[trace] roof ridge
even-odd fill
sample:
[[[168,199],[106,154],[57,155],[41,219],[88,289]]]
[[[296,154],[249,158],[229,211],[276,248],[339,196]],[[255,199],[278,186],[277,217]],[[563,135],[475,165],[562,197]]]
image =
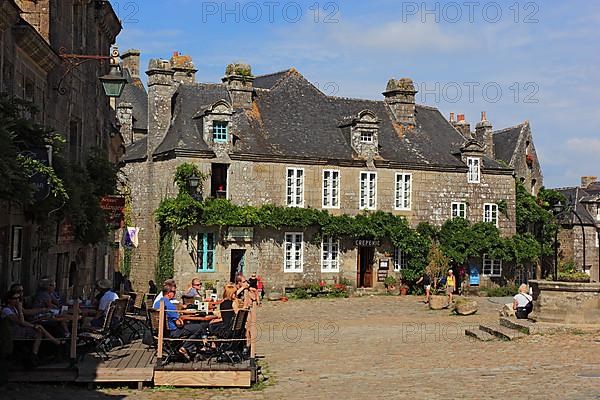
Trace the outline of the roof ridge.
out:
[[[274,76],[275,75],[285,73],[290,71],[293,67],[291,67],[277,72],[276,72],[265,74],[260,75],[256,75],[254,78],[256,79],[257,78]]]
[[[332,99],[351,100],[363,101],[374,102],[379,103],[384,101],[382,100],[365,99],[350,97],[340,96],[330,95],[326,95],[326,97]]]
[[[518,124],[500,129],[492,132],[494,133],[492,134],[500,133],[517,128],[522,128],[526,123],[524,122],[519,124]]]

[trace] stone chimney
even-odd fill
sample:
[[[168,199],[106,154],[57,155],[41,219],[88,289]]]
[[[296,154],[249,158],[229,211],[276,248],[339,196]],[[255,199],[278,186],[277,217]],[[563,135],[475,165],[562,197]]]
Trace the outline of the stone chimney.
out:
[[[457,117],[457,121],[454,125],[457,130],[467,139],[473,138],[472,137],[470,129],[470,125],[465,119],[465,115],[463,114],[458,114]]]
[[[254,76],[252,75],[251,66],[247,64],[239,63],[229,64],[226,69],[225,75],[221,80],[226,84],[231,100],[231,104],[234,109],[239,108],[250,109],[252,105],[253,86]]]
[[[174,72],[174,81],[184,84],[191,84],[195,83],[195,74],[197,70],[194,65],[190,56],[188,55],[180,55],[178,52],[174,52],[170,60],[171,66]]]
[[[481,121],[476,124],[475,135],[475,139],[484,145],[486,154],[493,159],[495,157],[494,150],[493,133],[492,126],[491,122],[486,119],[486,113],[484,110],[481,114]]]
[[[449,121],[454,127],[455,121],[455,113],[453,112],[450,113]]]
[[[126,146],[133,143],[134,139],[133,128],[133,105],[126,102],[122,102],[117,105],[116,111],[116,115],[118,120],[121,125],[120,131],[122,135]]]
[[[597,181],[597,176],[582,176],[581,179],[581,188],[586,188],[591,184]]]
[[[123,69],[127,69],[133,78],[140,78],[140,57],[141,51],[134,49],[128,49],[125,53],[121,55]]]
[[[416,91],[412,80],[408,78],[403,78],[396,80],[392,78],[387,82],[386,90],[383,94],[388,105],[394,117],[397,122],[411,126],[416,126],[415,105],[415,97]]]
[[[174,72],[169,61],[160,59],[150,59],[147,73],[148,79],[148,131],[147,138],[148,142],[147,146],[148,156],[148,160],[150,161],[155,150],[162,141],[169,127],[171,118],[171,100],[177,88],[177,86],[173,80]]]

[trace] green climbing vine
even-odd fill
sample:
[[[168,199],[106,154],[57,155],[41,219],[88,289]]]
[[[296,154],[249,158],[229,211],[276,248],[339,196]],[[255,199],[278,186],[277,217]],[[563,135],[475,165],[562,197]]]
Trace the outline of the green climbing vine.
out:
[[[431,260],[430,249],[434,243],[436,251],[446,257],[451,265],[464,265],[470,257],[480,257],[484,254],[520,265],[537,261],[541,246],[532,234],[518,229],[517,234],[508,238],[502,237],[498,228],[492,223],[473,223],[461,218],[450,219],[439,228],[423,222],[415,229],[411,228],[406,218],[381,211],[361,213],[355,216],[331,214],[325,210],[277,206],[269,204],[260,206],[243,206],[234,204],[225,199],[196,199],[190,194],[187,183],[191,175],[207,178],[193,164],[182,164],[177,169],[175,180],[180,189],[177,197],[164,199],[154,213],[164,233],[187,229],[193,226],[212,226],[225,227],[248,226],[273,229],[291,228],[302,229],[317,227],[316,241],[320,241],[323,236],[331,236],[335,238],[360,238],[387,239],[407,256],[408,265],[402,272],[402,281],[415,282]],[[543,217],[533,216],[534,212],[526,213],[524,204],[537,205],[536,199],[522,190],[517,182],[517,226],[522,228],[526,219],[546,218],[545,212],[540,206],[537,210]],[[159,268],[156,275],[166,276],[172,273],[172,258],[170,264],[166,260],[172,252],[166,243],[172,244],[172,237],[165,233],[161,238],[161,250]],[[506,201],[499,201],[499,209],[503,214],[508,213]]]
[[[127,278],[130,277],[131,272],[132,262],[133,248],[125,247],[120,267],[120,271],[123,276]],[[123,211],[123,216],[125,227],[133,226],[132,213],[133,215],[132,207],[132,203],[131,194],[128,188],[126,187],[124,195],[125,199],[125,205]]]

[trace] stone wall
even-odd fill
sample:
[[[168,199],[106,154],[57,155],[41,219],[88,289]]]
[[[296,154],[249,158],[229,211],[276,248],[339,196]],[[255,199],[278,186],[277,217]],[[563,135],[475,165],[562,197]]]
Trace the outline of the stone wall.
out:
[[[534,308],[531,317],[538,321],[573,324],[600,324],[600,284],[596,283],[578,283],[543,281],[536,281],[534,280],[529,282],[533,290]]]
[[[377,209],[407,217],[413,227],[423,220],[439,226],[451,216],[451,203],[457,201],[468,202],[467,217],[473,222],[483,221],[483,203],[506,202],[508,217],[499,213],[499,227],[504,237],[515,233],[514,181],[510,175],[496,175],[482,174],[481,184],[467,184],[466,173],[407,170],[377,169]],[[340,170],[340,208],[327,210],[333,214],[346,214],[355,215],[359,213],[359,177],[364,168],[242,161],[232,161],[228,171],[227,197],[234,203],[258,206],[265,204],[286,205],[286,167],[304,168],[304,206],[321,209],[322,199],[322,171],[327,168]],[[246,249],[247,272],[259,272],[273,288],[293,287],[303,282],[313,282],[325,279],[332,282],[342,276],[356,283],[357,251],[351,241],[340,242],[341,260],[340,273],[320,274],[320,244],[310,243],[314,230],[306,230],[304,238],[304,270],[302,274],[283,273],[284,254],[281,247],[284,231],[255,230],[253,243],[239,243],[223,242],[224,232],[217,232],[220,236],[216,252],[216,272],[200,274],[201,279],[225,281],[229,280],[231,249]],[[210,174],[211,160],[178,158],[170,160],[127,164],[124,169],[130,182],[133,205],[133,223],[140,228],[140,245],[133,253],[132,281],[135,287],[144,287],[148,279],[153,279],[158,253],[159,228],[155,221],[153,214],[163,198],[176,195],[178,188],[173,182],[174,173],[179,163],[190,162],[198,164],[203,172]],[[196,274],[195,259],[190,254],[187,234],[194,231],[180,233],[175,245],[175,277],[180,282],[189,282]],[[412,206],[409,211],[394,210],[395,172],[412,173]],[[393,251],[390,244],[383,243],[377,250],[375,262],[381,257],[390,257]],[[204,186],[204,197],[210,196],[210,187],[208,179]],[[373,273],[376,282],[376,268]]]

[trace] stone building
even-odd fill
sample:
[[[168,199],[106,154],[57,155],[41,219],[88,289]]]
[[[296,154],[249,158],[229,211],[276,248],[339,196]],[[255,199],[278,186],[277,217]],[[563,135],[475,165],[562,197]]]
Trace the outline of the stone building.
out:
[[[543,178],[540,164],[535,148],[529,121],[499,130],[493,131],[491,122],[487,118],[486,112],[482,112],[481,119],[476,125],[475,131],[471,131],[471,126],[466,120],[464,114],[458,114],[456,121],[452,112],[449,121],[466,137],[471,137],[483,144],[487,155],[501,164],[514,170],[514,177],[520,181],[531,194],[536,195],[543,184]]]
[[[560,262],[574,262],[577,271],[583,271],[590,275],[592,281],[598,282],[600,278],[600,253],[599,249],[600,237],[600,184],[595,176],[581,177],[581,186],[555,189],[566,197],[568,205],[572,206],[573,212],[566,210],[559,218],[562,227],[559,233],[559,256]]]
[[[123,161],[132,196],[134,224],[140,228],[140,244],[133,254],[132,280],[138,287],[154,277],[158,251],[159,228],[153,215],[161,200],[178,193],[173,178],[176,167],[185,162],[197,164],[209,177],[204,187],[204,197],[222,197],[242,205],[273,205],[324,209],[333,214],[355,215],[370,210],[381,210],[406,217],[413,227],[423,220],[438,225],[455,216],[462,216],[473,222],[493,221],[504,236],[515,234],[515,188],[512,167],[497,161],[487,153],[486,146],[473,135],[460,132],[434,108],[415,104],[415,90],[411,79],[390,80],[380,101],[326,96],[293,68],[272,74],[253,76],[249,65],[229,65],[221,83],[196,83],[196,68],[189,57],[176,54],[169,60],[151,60],[149,64],[147,102],[129,103],[134,111],[123,114],[136,116],[136,107],[147,108],[147,133],[128,147]],[[252,227],[222,228],[199,226],[177,234],[175,246],[175,279],[184,283],[196,275],[205,280],[230,281],[237,272],[257,272],[267,280],[267,289],[278,289],[323,280],[331,282],[345,277],[355,285],[368,287],[378,285],[378,268],[387,262],[391,271],[400,271],[407,259],[386,240],[375,241],[368,238],[313,241],[316,228],[301,230],[291,228],[278,231]],[[492,275],[501,274],[501,260],[483,259],[483,272]],[[504,213],[499,211],[499,204],[507,205]]]
[[[108,56],[112,45],[121,29],[120,23],[109,2],[89,0],[1,0],[0,5],[0,91],[15,97],[32,101],[39,111],[35,118],[37,122],[63,135],[70,161],[82,164],[92,146],[107,149],[111,160],[116,162],[125,150],[115,116],[98,78],[108,72],[108,62],[88,61],[71,69],[61,55],[61,48],[67,54],[75,54]],[[74,239],[73,232],[67,221],[61,221],[51,232],[41,233],[38,226],[29,222],[18,205],[9,202],[0,204],[0,293],[13,282],[22,282],[28,292],[33,290],[39,278],[47,275],[56,278],[59,289],[64,294],[69,287],[76,294],[91,286],[94,280],[107,274],[111,277],[116,259],[110,246],[105,243],[93,246],[80,243]]]

